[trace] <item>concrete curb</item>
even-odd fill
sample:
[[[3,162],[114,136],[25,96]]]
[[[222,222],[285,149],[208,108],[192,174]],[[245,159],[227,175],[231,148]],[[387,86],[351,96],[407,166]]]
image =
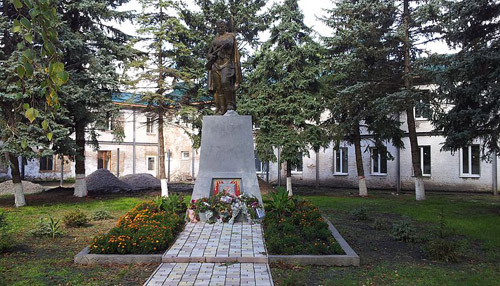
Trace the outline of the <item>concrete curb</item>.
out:
[[[90,265],[101,264],[105,265],[116,264],[142,264],[161,263],[162,258],[162,254],[89,254],[90,250],[88,246],[81,251],[74,257],[74,264]]]
[[[338,231],[333,225],[327,218],[323,216],[324,220],[326,221],[331,232],[333,236],[337,241],[340,245],[345,253],[344,255],[269,255],[269,263],[280,262],[289,264],[308,265],[336,266],[360,266],[360,258],[345,240]]]

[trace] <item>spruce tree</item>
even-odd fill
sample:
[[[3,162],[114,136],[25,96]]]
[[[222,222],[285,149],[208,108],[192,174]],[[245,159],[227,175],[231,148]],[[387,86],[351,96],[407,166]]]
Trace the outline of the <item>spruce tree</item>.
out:
[[[433,119],[437,129],[442,131],[446,139],[442,149],[456,151],[471,144],[476,140],[480,140],[485,155],[498,154],[499,150],[500,116],[500,88],[498,82],[500,71],[500,41],[498,36],[500,32],[500,2],[490,0],[461,0],[459,1],[443,1],[443,17],[440,23],[447,43],[459,52],[437,58],[434,63],[440,98],[449,108],[440,110]]]
[[[246,80],[245,96],[240,104],[242,113],[251,114],[260,127],[256,135],[256,146],[259,157],[264,161],[276,161],[276,157],[270,151],[275,148],[279,148],[281,152],[280,164],[286,161],[287,189],[292,196],[291,173],[292,165],[298,164],[301,159],[300,154],[307,154],[310,147],[317,151],[325,144],[324,137],[319,125],[320,115],[324,108],[320,98],[319,73],[319,65],[320,61],[319,46],[310,36],[312,31],[303,22],[304,17],[296,0],[286,0],[280,5],[275,5],[272,10],[275,21],[270,29],[270,37],[256,53],[252,60],[252,69]]]
[[[330,116],[325,125],[336,145],[341,139],[354,145],[357,171],[359,182],[359,195],[364,197],[368,194],[365,179],[365,172],[362,159],[362,132],[366,132],[372,136],[365,141],[372,141],[383,156],[388,156],[384,143],[390,141],[397,147],[402,147],[400,123],[396,115],[397,109],[387,102],[387,94],[397,91],[400,74],[398,67],[397,55],[399,43],[392,30],[395,24],[396,8],[393,1],[383,0],[361,0],[357,1],[338,1],[334,9],[328,11],[328,16],[324,19],[327,25],[334,28],[334,36],[324,38],[325,46],[325,57],[323,61],[324,73],[322,78],[324,82],[323,94]]]
[[[118,64],[129,58],[134,56],[131,50],[126,44],[130,37],[123,32],[111,26],[108,21],[115,21],[120,22],[131,17],[130,12],[120,12],[115,9],[129,0],[83,0],[81,1],[64,1],[58,2],[58,11],[62,18],[63,22],[59,29],[59,33],[62,44],[63,61],[70,75],[70,80],[62,91],[62,105],[69,111],[70,121],[67,125],[75,136],[76,151],[69,142],[62,142],[57,148],[64,154],[74,155],[76,179],[74,195],[80,197],[87,196],[87,191],[85,180],[85,146],[90,143],[98,148],[96,133],[109,118],[111,114],[116,114],[116,108],[112,102],[112,94],[119,91],[119,76],[116,70]],[[121,132],[120,128],[116,128],[115,132]],[[87,139],[86,134],[90,134],[90,140]],[[114,125],[120,127],[119,123]]]

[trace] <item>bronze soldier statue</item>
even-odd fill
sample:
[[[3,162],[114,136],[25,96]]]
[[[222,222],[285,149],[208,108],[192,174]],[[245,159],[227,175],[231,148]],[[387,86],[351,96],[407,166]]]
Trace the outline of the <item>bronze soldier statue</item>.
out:
[[[226,22],[219,20],[216,25],[218,34],[212,41],[207,57],[208,61],[206,67],[209,71],[208,80],[209,78],[209,90],[213,95],[216,106],[216,114],[224,115],[227,110],[236,110],[236,103],[235,92],[239,87],[242,80],[241,72],[240,57],[238,50],[235,34],[227,32],[227,26]]]

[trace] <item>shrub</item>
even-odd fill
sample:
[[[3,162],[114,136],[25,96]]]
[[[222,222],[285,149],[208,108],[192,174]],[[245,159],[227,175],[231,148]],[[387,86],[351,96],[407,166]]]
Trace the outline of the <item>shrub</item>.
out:
[[[275,210],[268,210],[264,219],[264,234],[268,251],[274,254],[283,254],[287,255],[300,254],[339,254],[343,252],[340,246],[331,234],[328,228],[328,224],[324,221],[318,209],[310,203],[305,201],[296,202],[296,208],[288,213],[280,213]]]
[[[169,194],[171,195],[167,197],[163,197],[159,196],[155,199],[154,198],[154,203],[156,204],[158,209],[165,211],[170,213],[183,214],[187,211],[187,206],[184,202],[184,197],[180,195],[174,194]]]
[[[295,199],[288,196],[288,191],[283,187],[278,187],[275,192],[270,192],[271,200],[265,202],[267,203],[266,208],[268,211],[272,211],[276,212],[280,216],[290,212],[294,209],[296,203]]]
[[[424,250],[428,257],[431,259],[447,262],[458,262],[463,254],[465,246],[460,242],[452,238],[454,231],[448,227],[446,222],[443,209],[441,209],[440,216],[440,221],[439,226],[435,232],[435,238],[432,239],[425,244]]]
[[[13,247],[14,243],[14,239],[9,225],[5,214],[2,210],[0,213],[0,253],[2,253],[8,250]]]
[[[361,207],[355,209],[350,213],[354,216],[355,220],[368,220],[368,218],[367,209],[363,206],[359,206]]]
[[[62,235],[62,233],[60,225],[60,221],[58,218],[57,220],[53,218],[49,215],[48,220],[41,218],[35,229],[31,231],[31,234],[35,236],[48,236],[52,238]]]
[[[176,213],[172,213],[164,210],[158,204],[158,200],[141,203],[137,205],[118,220],[116,227],[110,230],[108,234],[99,235],[94,238],[90,247],[91,253],[120,254],[144,254],[161,252],[166,250],[170,244],[174,241],[177,234],[182,230],[184,223],[183,217]]]
[[[373,229],[378,230],[388,230],[390,227],[390,223],[388,220],[384,219],[376,218],[371,226]]]
[[[90,220],[88,216],[79,210],[77,210],[66,214],[63,218],[63,221],[67,227],[81,227],[87,225]]]
[[[416,234],[415,236],[416,231],[414,227],[410,221],[408,220],[401,220],[401,221],[394,223],[392,227],[391,236],[394,240],[407,242],[411,242],[416,241]]]
[[[103,210],[99,210],[95,212],[94,213],[92,217],[93,220],[96,221],[111,219],[113,218],[109,211]]]

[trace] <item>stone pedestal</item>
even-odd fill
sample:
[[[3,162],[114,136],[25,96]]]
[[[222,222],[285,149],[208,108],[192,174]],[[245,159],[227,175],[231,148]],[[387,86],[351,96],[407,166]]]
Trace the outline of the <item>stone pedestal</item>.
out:
[[[262,205],[262,200],[256,174],[254,156],[254,148],[252,132],[252,125],[251,116],[239,116],[235,111],[226,113],[224,116],[204,116],[203,121],[199,168],[193,192],[192,199],[196,200],[200,198],[212,196],[216,187],[220,190],[224,188],[233,192],[235,191],[241,194],[247,193],[256,197]],[[236,183],[236,187],[230,185]]]

